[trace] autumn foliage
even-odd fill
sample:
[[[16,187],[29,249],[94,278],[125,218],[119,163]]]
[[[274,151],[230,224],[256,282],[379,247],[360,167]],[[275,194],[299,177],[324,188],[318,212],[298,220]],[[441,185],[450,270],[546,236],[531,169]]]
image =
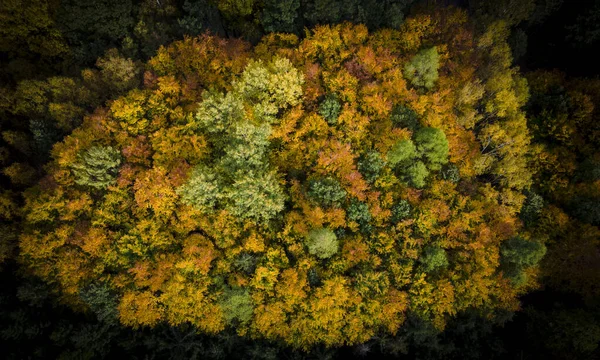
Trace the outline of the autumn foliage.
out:
[[[507,268],[518,244],[542,251],[543,246],[532,234],[522,232],[521,211],[532,176],[528,167],[531,140],[522,108],[528,98],[526,82],[512,66],[505,25],[497,23],[479,37],[470,31],[464,11],[447,10],[408,19],[400,29],[369,33],[364,25],[317,26],[302,41],[294,35],[268,34],[255,48],[243,42],[206,36],[182,40],[160,50],[146,65],[144,85],[94,111],[72,134],[54,146],[47,176],[25,194],[25,230],[20,239],[20,260],[32,272],[56,286],[64,302],[82,310],[89,306],[82,295],[88,287],[106,287],[115,296],[120,323],[134,327],[189,323],[206,333],[217,333],[230,326],[246,337],[280,340],[296,348],[363,343],[379,333],[396,334],[410,313],[442,330],[449,318],[466,309],[513,310],[518,307],[517,296],[535,284],[537,256],[518,262],[519,282]]]

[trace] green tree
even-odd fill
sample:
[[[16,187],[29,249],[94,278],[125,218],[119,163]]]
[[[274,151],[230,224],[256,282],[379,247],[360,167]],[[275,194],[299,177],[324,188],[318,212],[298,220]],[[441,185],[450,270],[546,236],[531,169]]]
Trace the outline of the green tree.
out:
[[[253,304],[251,296],[247,288],[233,287],[234,288],[227,287],[221,297],[220,303],[219,304],[222,310],[226,322],[231,325],[244,324],[251,320],[253,313]]]
[[[342,108],[339,98],[334,94],[328,94],[319,105],[319,113],[331,126],[336,124]]]
[[[429,273],[447,267],[449,263],[447,257],[446,252],[443,248],[430,246],[425,248],[422,255],[419,259],[419,261],[424,272]]]
[[[414,139],[418,153],[424,158],[429,170],[440,170],[442,166],[448,162],[448,153],[449,155],[448,141],[443,131],[436,128],[425,127],[417,130],[414,136]]]
[[[131,35],[135,24],[134,13],[134,3],[130,0],[83,0],[79,1],[71,0],[66,0],[61,2],[56,14],[59,26],[71,49],[74,58],[77,63],[89,63],[103,54],[108,48],[118,46],[122,40]]]
[[[372,217],[369,209],[368,204],[353,199],[347,209],[346,208],[346,213],[349,220],[356,222],[362,226],[364,226],[368,224]]]
[[[300,7],[300,0],[265,0],[262,15],[262,25],[266,32],[277,32],[294,33],[297,31],[298,21],[298,11]]]
[[[119,151],[109,146],[93,146],[78,156],[78,161],[70,166],[75,178],[75,182],[80,185],[92,187],[98,189],[103,189],[112,184],[115,180],[121,160],[121,155]]]
[[[97,317],[100,322],[117,325],[118,323],[118,300],[114,293],[106,285],[92,284],[80,291],[80,298],[88,305],[90,309]]]
[[[415,145],[412,141],[407,139],[408,140],[402,140],[396,143],[388,152],[386,157],[388,162],[392,167],[401,166],[405,166],[407,165],[418,156],[417,149]]]
[[[230,191],[228,192],[227,196],[230,201],[229,209],[234,216],[244,219],[252,219],[258,222],[265,222],[273,218],[284,209],[285,196],[274,173],[267,172],[256,174],[249,172],[242,177],[235,179]]]
[[[529,192],[525,201],[521,209],[520,215],[526,225],[533,225],[537,219],[544,206],[544,199],[539,195],[534,192]]]
[[[393,109],[390,117],[392,121],[393,125],[399,128],[407,128],[414,131],[420,124],[419,121],[418,116],[414,110],[405,105],[395,105]]]
[[[188,182],[180,187],[177,191],[183,202],[196,208],[201,211],[207,212],[211,212],[224,196],[222,188],[222,182],[217,174],[211,169],[204,166],[198,166],[192,170],[192,171]]]
[[[404,77],[415,87],[420,88],[424,88],[428,90],[434,87],[435,83],[438,79],[439,55],[435,46],[430,48],[419,51],[404,67]]]
[[[506,277],[510,278],[513,283],[518,286],[524,284],[527,279],[523,270],[528,267],[534,266],[542,259],[546,252],[546,248],[542,243],[535,241],[527,240],[521,237],[514,237],[502,243],[500,251],[501,257],[501,268]]]
[[[308,248],[310,254],[314,255],[321,259],[325,259],[329,258],[335,254],[338,250],[338,242],[337,237],[333,231],[327,228],[317,228],[319,229],[314,229],[309,232],[306,238],[306,244]]]
[[[322,206],[337,206],[346,198],[346,192],[337,180],[330,177],[320,178],[309,180],[308,185],[307,196]]]
[[[371,150],[361,156],[358,162],[358,170],[368,182],[372,183],[378,178],[381,171],[385,167],[385,162],[382,158],[379,152]]]
[[[410,217],[412,212],[412,207],[409,202],[403,199],[399,201],[392,207],[392,211],[391,222],[396,223],[402,220],[404,220]]]
[[[271,127],[266,123],[255,125],[246,121],[241,121],[232,126],[225,141],[227,142],[224,149],[224,155],[221,160],[221,164],[227,173],[233,174],[238,171],[244,172],[265,167],[266,163],[265,157],[269,144],[269,136],[271,132]]]
[[[409,182],[413,186],[417,188],[423,188],[427,182],[425,180],[429,174],[427,167],[422,161],[417,161],[402,170],[402,174],[404,175],[405,180]]]
[[[225,132],[233,122],[238,121],[243,117],[243,101],[230,92],[225,95],[218,93],[212,93],[206,92],[195,116],[192,126],[200,128],[202,130],[212,134],[217,134]]]
[[[245,272],[246,274],[250,274],[254,273],[256,266],[257,260],[255,256],[246,252],[242,252],[235,258],[234,263],[234,267],[238,270]]]

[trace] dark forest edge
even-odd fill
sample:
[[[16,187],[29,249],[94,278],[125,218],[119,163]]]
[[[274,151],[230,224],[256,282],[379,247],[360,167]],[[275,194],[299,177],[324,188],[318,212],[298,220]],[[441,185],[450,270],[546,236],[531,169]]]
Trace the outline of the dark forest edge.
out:
[[[119,356],[142,358],[320,358],[379,356],[417,358],[597,359],[600,336],[599,290],[600,194],[599,124],[600,85],[594,67],[585,60],[581,65],[564,54],[549,62],[548,55],[567,50],[590,57],[597,42],[598,1],[581,9],[558,0],[485,2],[379,1],[196,1],[6,1],[0,5],[0,54],[2,87],[0,91],[2,190],[0,201],[0,258],[3,262],[1,301],[2,340],[9,358],[95,358]],[[460,312],[441,332],[418,317],[409,316],[396,337],[378,336],[363,344],[337,349],[316,348],[307,353],[294,350],[281,343],[248,340],[229,330],[216,336],[200,335],[188,326],[147,328],[137,331],[119,326],[106,310],[111,297],[100,288],[90,292],[90,307],[85,313],[73,312],[57,302],[51,287],[28,274],[13,261],[18,254],[17,239],[21,229],[22,192],[44,176],[52,147],[79,126],[84,115],[145,84],[146,61],[154,56],[159,48],[186,37],[208,32],[227,38],[242,38],[254,44],[270,32],[291,32],[303,37],[317,24],[364,23],[371,30],[400,27],[409,16],[433,11],[445,5],[461,5],[471,12],[473,29],[481,34],[499,18],[507,24],[513,59],[525,70],[530,96],[525,108],[534,151],[530,159],[533,181],[519,216],[531,234],[545,243],[548,250],[541,263],[538,290],[521,298],[523,308],[516,312],[508,311],[489,317],[477,311]],[[544,35],[550,27],[554,34]]]

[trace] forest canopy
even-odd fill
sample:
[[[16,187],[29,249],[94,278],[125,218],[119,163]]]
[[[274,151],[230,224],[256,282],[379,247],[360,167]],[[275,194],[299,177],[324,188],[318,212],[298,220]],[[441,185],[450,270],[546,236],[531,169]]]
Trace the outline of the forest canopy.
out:
[[[314,27],[301,39],[292,34],[268,34],[255,47],[246,42],[207,35],[189,37],[162,48],[146,64],[138,87],[133,76],[124,79],[121,96],[97,108],[52,148],[46,176],[25,192],[24,230],[19,239],[19,261],[30,271],[56,287],[62,301],[76,309],[99,311],[130,327],[191,324],[209,335],[231,328],[248,337],[281,341],[295,348],[307,349],[320,344],[336,346],[364,343],[379,333],[396,334],[410,316],[441,330],[456,314],[472,309],[491,313],[519,308],[518,296],[537,284],[537,264],[546,251],[542,238],[524,228],[519,213],[529,202],[533,174],[528,164],[534,151],[523,108],[529,99],[527,81],[513,65],[506,22],[493,22],[484,33],[474,33],[463,10],[449,10],[408,18],[399,28],[368,31],[365,25],[340,24]],[[88,294],[101,293],[108,299],[99,305]],[[292,19],[268,19],[274,28]]]

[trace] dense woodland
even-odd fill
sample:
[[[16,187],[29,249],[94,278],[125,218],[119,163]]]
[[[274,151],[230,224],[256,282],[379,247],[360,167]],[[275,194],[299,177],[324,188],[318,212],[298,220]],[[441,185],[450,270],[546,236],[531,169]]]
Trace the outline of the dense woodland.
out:
[[[600,41],[600,2],[577,3],[554,0],[449,1],[376,0],[7,0],[0,2],[0,277],[0,341],[6,358],[281,359],[387,358],[426,359],[598,359],[600,354],[600,83],[593,54]]]

